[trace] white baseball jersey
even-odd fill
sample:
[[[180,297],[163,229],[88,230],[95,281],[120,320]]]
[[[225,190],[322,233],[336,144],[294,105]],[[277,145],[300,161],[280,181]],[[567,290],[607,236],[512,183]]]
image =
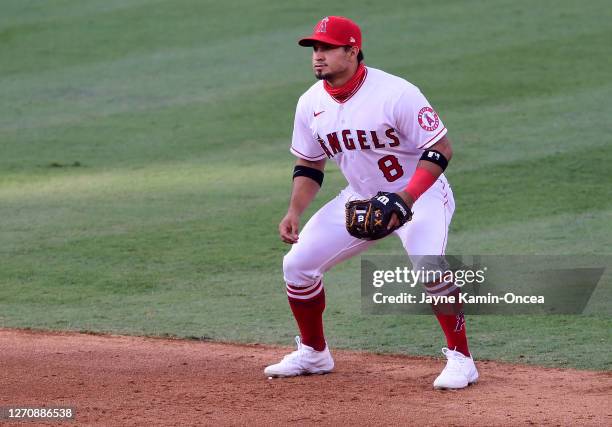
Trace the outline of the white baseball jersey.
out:
[[[415,170],[422,152],[436,143],[446,134],[447,130],[437,114],[417,87],[403,79],[374,68],[366,67],[366,77],[354,95],[343,103],[336,101],[326,92],[322,80],[316,83],[300,97],[296,110],[291,149],[293,154],[306,160],[313,161],[329,158],[337,163],[352,189],[365,198],[370,197],[379,191],[397,192],[404,189]]]
[[[440,140],[447,132],[440,119],[417,87],[400,78],[376,69],[366,68],[367,75],[360,88],[345,103],[338,103],[325,90],[322,82],[318,82],[302,95],[297,107],[291,151],[298,157],[312,161],[328,158],[335,159],[350,185],[312,216],[300,232],[298,241],[283,259],[283,270],[288,294],[291,298],[308,300],[322,291],[324,273],[339,263],[363,252],[377,242],[357,239],[348,233],[345,224],[345,203],[358,198],[369,198],[379,191],[397,192],[405,188],[415,169],[422,152]],[[425,258],[421,255],[442,255],[445,251],[449,226],[455,209],[454,196],[443,174],[414,204],[412,220],[393,232],[400,240],[417,271]],[[444,283],[426,285],[426,291],[433,295],[445,295],[451,293],[454,285]]]

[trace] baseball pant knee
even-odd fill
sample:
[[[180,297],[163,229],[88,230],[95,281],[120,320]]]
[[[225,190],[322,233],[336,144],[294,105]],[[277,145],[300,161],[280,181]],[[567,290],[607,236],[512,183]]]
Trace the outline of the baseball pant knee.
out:
[[[315,284],[322,278],[316,267],[312,265],[306,257],[301,256],[292,250],[283,259],[283,273],[285,282],[290,285],[301,288],[306,288]]]
[[[286,291],[289,298],[295,300],[307,301],[313,299],[323,291],[323,284],[320,275],[316,275],[316,270],[313,270],[308,264],[304,263],[301,257],[297,256],[291,251],[283,258],[283,265],[284,277],[286,284]]]
[[[426,293],[431,296],[440,296],[452,294],[458,288],[453,282],[450,273],[450,266],[444,255],[411,255],[410,258],[413,265],[413,269],[419,274],[419,280]]]

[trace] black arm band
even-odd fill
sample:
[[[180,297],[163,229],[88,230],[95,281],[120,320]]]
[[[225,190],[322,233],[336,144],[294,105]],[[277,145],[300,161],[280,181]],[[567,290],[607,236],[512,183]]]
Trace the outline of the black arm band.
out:
[[[420,158],[420,160],[428,161],[433,163],[441,167],[442,171],[444,171],[448,165],[448,161],[444,155],[438,151],[434,150],[425,150]]]
[[[317,169],[306,166],[296,165],[294,169],[293,175],[293,179],[299,176],[304,176],[309,178],[313,180],[321,186],[323,182],[324,177],[324,173]]]

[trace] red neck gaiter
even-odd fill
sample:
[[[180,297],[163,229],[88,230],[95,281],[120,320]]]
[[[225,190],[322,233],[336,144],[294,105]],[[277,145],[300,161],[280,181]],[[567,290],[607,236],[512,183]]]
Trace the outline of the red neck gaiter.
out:
[[[367,75],[367,70],[364,64],[360,63],[354,75],[343,85],[336,88],[332,87],[327,81],[324,81],[324,87],[328,94],[338,102],[343,103],[352,97],[359,89],[362,85]]]

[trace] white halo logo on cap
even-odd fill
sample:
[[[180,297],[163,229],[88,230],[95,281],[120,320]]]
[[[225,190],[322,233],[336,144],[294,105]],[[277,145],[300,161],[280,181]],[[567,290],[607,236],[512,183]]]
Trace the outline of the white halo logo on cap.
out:
[[[354,37],[350,37],[349,42],[351,43],[355,43],[356,41]]]
[[[327,22],[329,21],[329,17],[324,17],[320,22],[317,31],[319,33],[326,33]]]

